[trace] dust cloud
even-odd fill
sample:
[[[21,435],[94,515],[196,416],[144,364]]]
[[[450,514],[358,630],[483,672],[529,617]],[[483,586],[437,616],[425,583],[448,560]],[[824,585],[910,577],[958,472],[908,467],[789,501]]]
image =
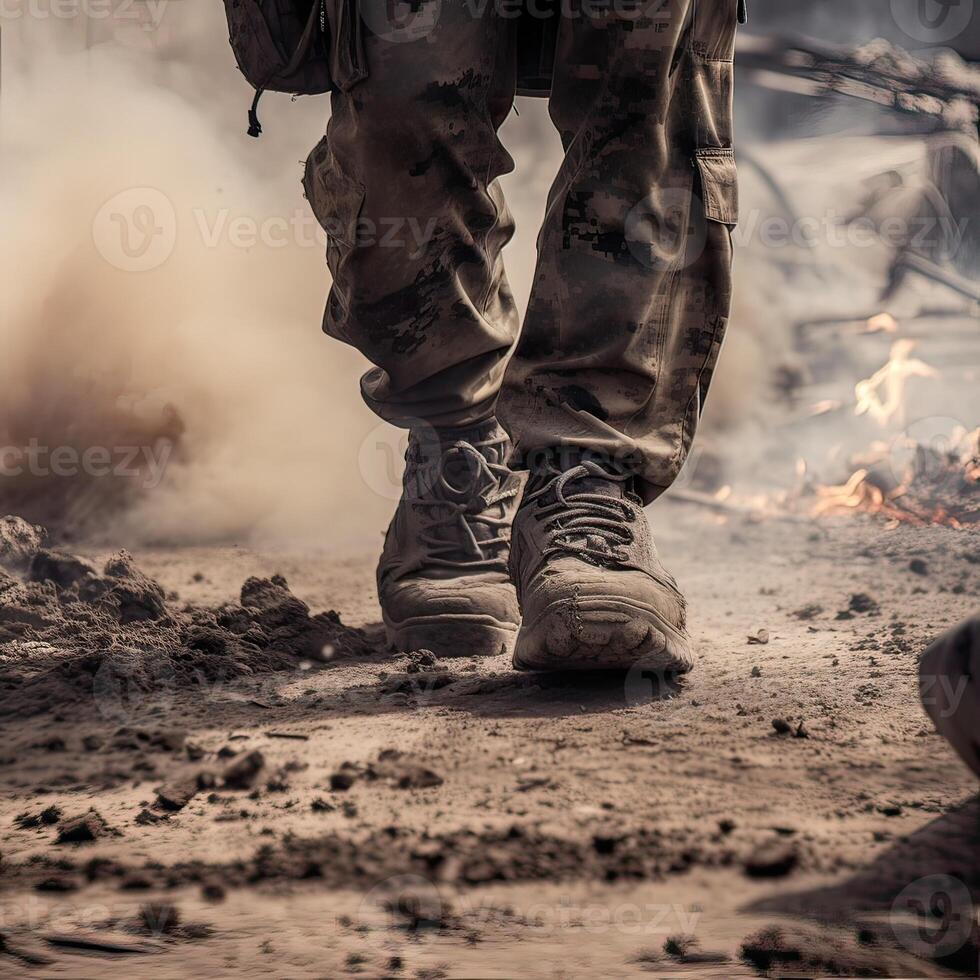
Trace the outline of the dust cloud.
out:
[[[265,110],[277,119],[267,145],[257,146],[241,132],[249,90],[234,68],[220,13],[178,3],[167,6],[159,29],[128,34],[85,47],[92,24],[23,18],[4,28],[4,76],[0,138],[5,174],[0,203],[4,223],[0,382],[0,508],[49,524],[62,535],[139,543],[259,539],[317,542],[319,532],[339,544],[375,532],[389,504],[382,492],[369,492],[357,466],[359,444],[376,426],[356,395],[357,355],[321,336],[318,325],[328,284],[321,238],[301,193],[301,160],[323,130],[326,102],[299,106],[271,99]],[[122,227],[126,212],[145,226]]]

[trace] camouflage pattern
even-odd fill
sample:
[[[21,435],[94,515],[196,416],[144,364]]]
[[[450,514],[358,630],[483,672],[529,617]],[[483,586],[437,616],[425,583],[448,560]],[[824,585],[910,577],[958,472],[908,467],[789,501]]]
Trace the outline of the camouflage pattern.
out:
[[[516,88],[517,26],[509,0],[418,0],[410,25],[381,22],[375,0],[361,0],[367,77],[333,97],[326,135],[308,159],[303,184],[328,238],[328,263],[334,279],[323,324],[328,334],[358,347],[376,366],[361,379],[364,399],[381,416],[399,425],[467,426],[497,413],[515,442],[515,464],[534,467],[538,456],[563,446],[635,473],[637,491],[648,502],[670,484],[686,458],[726,327],[730,300],[731,230],[737,210],[732,134],[732,61],[739,0],[563,0],[557,25],[549,110],[566,149],[538,240],[538,263],[523,332],[500,255],[514,228],[497,179],[514,167],[496,132],[511,108]]]

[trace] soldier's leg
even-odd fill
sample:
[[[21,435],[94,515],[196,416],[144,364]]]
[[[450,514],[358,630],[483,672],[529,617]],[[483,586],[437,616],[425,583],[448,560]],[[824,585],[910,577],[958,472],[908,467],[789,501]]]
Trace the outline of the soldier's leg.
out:
[[[516,441],[516,460],[531,468],[529,487],[514,521],[511,563],[523,618],[513,662],[524,669],[690,669],[694,662],[684,596],[660,561],[641,506],[668,486],[684,461],[727,322],[730,295],[731,225],[735,217],[735,184],[731,142],[731,64],[738,0],[643,0],[632,14],[622,0],[571,0],[560,25],[551,113],[566,147],[566,158],[552,191],[539,242],[539,260],[524,332],[505,379],[499,412]]]
[[[328,262],[333,279],[324,320],[325,332],[358,348],[377,366],[362,378],[362,394],[375,412],[395,423],[411,427],[417,419],[434,426],[468,426],[492,415],[506,359],[518,331],[518,319],[499,254],[514,230],[496,178],[514,167],[496,132],[511,108],[514,92],[512,21],[498,16],[497,4],[486,4],[483,14],[462,0],[425,0],[405,23],[380,21],[389,6],[380,2],[370,6],[365,42],[369,77],[332,97],[332,112],[325,136],[309,157],[304,180],[307,195],[328,237]]]
[[[535,456],[566,446],[566,462],[584,451],[636,476],[636,488],[647,503],[671,484],[686,457],[726,326],[730,300],[731,226],[737,217],[731,121],[732,67],[738,0],[644,0],[631,9],[624,0],[571,0],[560,25],[551,113],[566,148],[566,158],[552,189],[539,243],[539,261],[523,334],[506,376],[498,414],[516,442],[516,459],[535,467]]]

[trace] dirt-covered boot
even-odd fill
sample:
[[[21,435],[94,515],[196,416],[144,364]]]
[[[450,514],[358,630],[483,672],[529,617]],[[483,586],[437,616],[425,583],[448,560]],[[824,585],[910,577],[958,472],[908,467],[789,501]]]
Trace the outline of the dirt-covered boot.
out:
[[[502,428],[493,420],[471,428],[410,433],[402,496],[388,532],[378,569],[378,591],[389,643],[401,651],[427,649],[439,656],[498,654],[511,651],[520,619],[516,596],[507,571],[511,525],[523,481],[505,465],[511,444]]]
[[[653,670],[684,672],[694,665],[686,626],[685,599],[658,558],[641,500],[627,489],[628,477],[611,474],[593,462],[584,462],[528,488],[514,523],[511,566],[523,617],[514,655],[514,667],[531,670],[627,670],[639,663]]]

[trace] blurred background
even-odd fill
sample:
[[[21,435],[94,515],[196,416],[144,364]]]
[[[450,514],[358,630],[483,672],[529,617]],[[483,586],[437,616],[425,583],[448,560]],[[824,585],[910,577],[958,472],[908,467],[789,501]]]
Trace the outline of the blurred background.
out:
[[[0,137],[3,289],[0,299],[0,510],[47,524],[59,537],[124,545],[235,541],[270,547],[329,546],[340,553],[375,543],[397,499],[404,433],[380,423],[360,402],[356,381],[364,366],[357,354],[321,335],[319,325],[328,283],[322,238],[301,193],[302,162],[324,130],[329,100],[264,96],[262,140],[248,139],[243,121],[252,92],[234,65],[221,4],[168,0],[6,0],[0,15]],[[827,514],[869,512],[888,522],[963,524],[977,521],[980,234],[977,122],[980,82],[980,14],[971,0],[751,0],[737,60],[737,152],[741,177],[741,223],[736,232],[736,297],[733,319],[696,449],[671,497],[712,513]],[[508,252],[510,280],[522,304],[530,286],[536,230],[561,153],[542,101],[521,100],[502,131],[518,170],[503,181],[519,230]]]

